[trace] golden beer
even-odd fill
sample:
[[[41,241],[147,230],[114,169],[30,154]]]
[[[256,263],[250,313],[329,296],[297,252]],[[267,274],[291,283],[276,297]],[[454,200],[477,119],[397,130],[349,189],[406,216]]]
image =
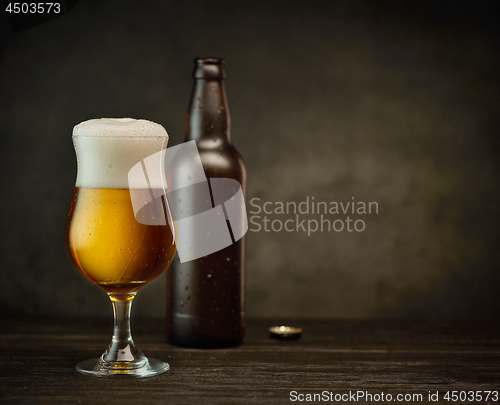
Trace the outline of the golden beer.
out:
[[[99,357],[81,362],[75,367],[80,373],[97,376],[115,376],[146,377],[166,372],[169,368],[168,363],[146,357],[135,345],[130,332],[130,313],[133,300],[139,289],[156,278],[167,268],[175,253],[176,226],[169,209],[166,190],[164,160],[169,135],[162,126],[150,121],[127,118],[117,119],[104,118],[85,121],[73,127],[73,141],[77,158],[78,171],[66,227],[66,245],[72,261],[79,271],[91,281],[106,291],[113,305],[114,319],[113,337],[108,349]]]
[[[155,279],[167,268],[175,253],[174,234],[168,222],[164,225],[146,225],[137,221],[132,205],[132,199],[139,201],[147,201],[151,193],[150,189],[136,189],[86,188],[75,187],[66,230],[66,243],[72,261],[82,274],[109,293],[128,293],[138,291],[141,287]],[[165,213],[164,200],[159,198],[150,204],[145,215],[157,215],[159,219]]]

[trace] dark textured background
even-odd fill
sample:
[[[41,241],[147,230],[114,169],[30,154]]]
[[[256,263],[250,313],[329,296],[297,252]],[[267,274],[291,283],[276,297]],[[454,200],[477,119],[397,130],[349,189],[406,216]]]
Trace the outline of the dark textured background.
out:
[[[247,243],[247,309],[250,316],[323,317],[437,317],[498,319],[500,315],[499,284],[499,89],[499,43],[492,3],[333,1],[316,2],[118,1],[81,0],[68,14],[42,25],[13,35],[3,19],[0,67],[1,191],[1,315],[34,314],[111,315],[105,294],[76,272],[64,249],[64,226],[76,175],[76,164],[71,138],[72,126],[91,117],[143,117],[164,124],[171,137],[171,146],[181,141],[191,82],[192,59],[197,56],[226,57],[233,140],[246,160],[249,176],[248,197],[269,201],[301,201],[314,196],[316,201],[377,201],[380,213],[363,217],[367,230],[359,233],[248,232]],[[139,293],[134,310],[135,316],[164,314],[165,284],[164,277]]]

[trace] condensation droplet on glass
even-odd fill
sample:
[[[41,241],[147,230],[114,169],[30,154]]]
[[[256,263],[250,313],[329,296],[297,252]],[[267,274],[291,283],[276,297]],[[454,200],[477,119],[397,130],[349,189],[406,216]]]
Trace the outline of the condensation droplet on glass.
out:
[[[226,257],[228,258],[225,260],[230,261],[230,257]]]
[[[212,275],[210,272],[207,276],[207,278],[211,278],[212,276]]]
[[[181,300],[179,304],[182,308],[184,306],[184,302],[182,301]]]

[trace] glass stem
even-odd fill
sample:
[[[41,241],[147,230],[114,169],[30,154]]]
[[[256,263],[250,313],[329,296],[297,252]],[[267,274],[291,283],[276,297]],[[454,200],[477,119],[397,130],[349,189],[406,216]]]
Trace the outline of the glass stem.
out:
[[[112,363],[122,362],[120,367],[141,367],[146,359],[142,353],[136,348],[131,335],[130,320],[131,308],[135,293],[125,294],[116,294],[110,293],[109,296],[113,306],[114,314],[114,328],[112,340],[107,350],[103,354],[101,358],[102,362],[106,364],[110,367],[117,366]]]

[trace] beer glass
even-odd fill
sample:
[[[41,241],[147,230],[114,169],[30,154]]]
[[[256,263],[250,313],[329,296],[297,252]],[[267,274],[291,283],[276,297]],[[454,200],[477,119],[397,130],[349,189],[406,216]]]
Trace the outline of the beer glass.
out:
[[[102,376],[122,375],[136,377],[145,377],[159,374],[169,370],[169,364],[155,359],[146,358],[134,344],[130,329],[130,315],[132,302],[139,289],[159,276],[169,265],[175,253],[176,229],[168,204],[163,162],[168,136],[163,126],[145,120],[123,119],[100,119],[86,121],[76,126],[73,131],[73,140],[77,157],[78,169],[76,183],[66,226],[66,245],[73,263],[84,276],[105,290],[111,300],[114,312],[114,329],[111,343],[101,357],[81,362],[76,367],[77,371],[87,375]]]

